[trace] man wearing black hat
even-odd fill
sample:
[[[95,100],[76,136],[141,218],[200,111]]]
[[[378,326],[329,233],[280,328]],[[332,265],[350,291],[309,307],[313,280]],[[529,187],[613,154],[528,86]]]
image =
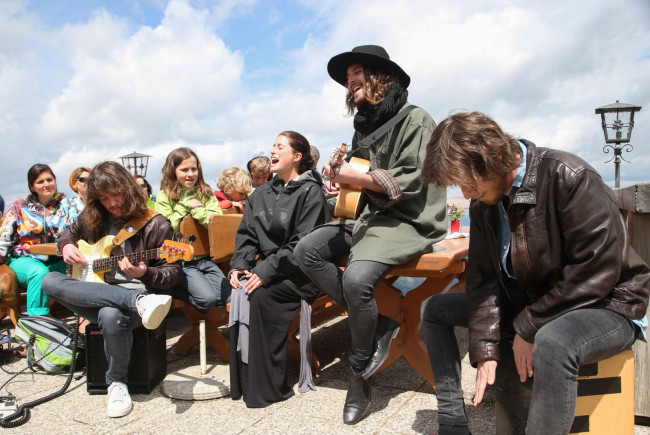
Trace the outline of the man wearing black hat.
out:
[[[370,406],[370,389],[373,376],[387,358],[391,340],[397,336],[399,325],[378,313],[373,291],[394,267],[430,250],[432,244],[444,238],[446,231],[445,217],[446,197],[444,189],[422,183],[421,166],[426,153],[426,145],[435,127],[434,121],[423,109],[412,106],[407,100],[410,78],[402,68],[390,59],[384,48],[367,44],[336,56],[328,62],[328,74],[347,89],[346,103],[350,115],[354,115],[355,132],[352,141],[352,155],[370,160],[370,171],[362,172],[344,161],[336,171],[328,161],[324,166],[323,173],[329,193],[335,195],[341,183],[361,186],[368,197],[367,203],[356,220],[344,219],[318,228],[301,240],[294,251],[296,260],[302,269],[319,288],[348,310],[352,346],[350,354],[351,374],[343,415],[345,424],[355,424],[365,416]],[[333,261],[349,253],[348,264],[343,271]]]

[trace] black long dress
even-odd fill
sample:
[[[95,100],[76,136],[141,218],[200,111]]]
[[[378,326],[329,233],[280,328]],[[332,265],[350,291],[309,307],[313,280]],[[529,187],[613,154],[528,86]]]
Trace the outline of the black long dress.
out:
[[[315,227],[329,220],[329,212],[318,176],[312,169],[285,185],[277,176],[267,183],[257,188],[248,199],[242,221],[237,233],[235,252],[231,261],[231,269],[245,269],[255,273],[266,283],[248,296],[250,307],[248,322],[248,363],[242,362],[242,351],[238,349],[240,325],[237,321],[230,328],[230,362],[231,396],[235,400],[242,397],[248,407],[264,407],[292,396],[294,390],[288,385],[286,371],[289,328],[303,299],[311,303],[318,294],[318,290],[300,270],[293,256],[293,250],[300,239],[306,235]]]

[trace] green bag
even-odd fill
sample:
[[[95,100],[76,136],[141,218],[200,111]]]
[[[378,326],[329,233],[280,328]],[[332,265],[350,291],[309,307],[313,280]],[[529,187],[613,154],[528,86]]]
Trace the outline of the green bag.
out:
[[[74,328],[63,321],[45,316],[26,316],[19,319],[15,329],[15,337],[28,348],[27,363],[31,368],[36,363],[49,374],[56,374],[72,364]],[[79,334],[77,346],[77,358],[79,355],[79,350],[84,348],[83,334]]]

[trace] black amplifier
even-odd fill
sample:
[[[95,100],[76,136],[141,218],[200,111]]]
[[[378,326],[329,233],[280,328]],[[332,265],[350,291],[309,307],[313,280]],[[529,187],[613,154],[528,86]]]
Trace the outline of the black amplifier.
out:
[[[156,330],[149,330],[141,326],[133,330],[133,344],[130,357],[127,386],[130,393],[135,394],[149,394],[158,383],[163,380],[167,373],[166,344],[166,331],[164,320]],[[89,324],[86,328],[86,354],[87,390],[89,394],[107,394],[107,387],[105,377],[108,366],[105,354],[103,333],[97,324]]]

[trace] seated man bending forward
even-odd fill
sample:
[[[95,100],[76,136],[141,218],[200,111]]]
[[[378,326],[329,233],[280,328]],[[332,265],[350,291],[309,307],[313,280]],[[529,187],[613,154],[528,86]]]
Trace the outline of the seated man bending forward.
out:
[[[466,293],[434,296],[427,302],[421,327],[434,373],[439,410],[440,435],[469,433],[460,380],[460,358],[452,326],[469,326],[469,355],[471,364],[477,368],[475,406],[481,402],[487,384],[494,384],[496,375],[508,380],[507,362],[514,360],[512,372],[523,383],[534,376],[526,434],[567,434],[574,419],[577,397],[577,374],[581,365],[610,357],[631,346],[637,336],[643,338],[650,274],[648,267],[630,245],[623,219],[609,189],[595,170],[579,157],[563,151],[538,147],[525,139],[517,140],[503,132],[495,122],[481,113],[456,113],[439,124],[427,146],[423,178],[440,186],[459,184],[465,198],[474,200],[470,210],[471,224]]]
[[[129,414],[133,406],[126,386],[129,361],[133,339],[132,331],[141,325],[149,329],[157,329],[171,307],[171,296],[152,294],[148,291],[172,288],[180,279],[180,265],[176,263],[167,263],[163,258],[131,263],[125,255],[116,267],[106,272],[104,279],[105,283],[80,281],[57,272],[48,274],[43,281],[43,288],[46,293],[76,313],[98,324],[103,332],[105,349],[108,365],[106,380],[108,387],[107,412],[109,417],[120,417]],[[103,162],[95,167],[87,180],[87,196],[85,209],[77,220],[62,234],[58,246],[67,264],[86,264],[87,260],[75,244],[81,239],[92,245],[107,235],[116,235],[132,219],[149,215],[145,196],[132,175],[122,166],[114,162]],[[155,215],[136,233],[111,251],[111,256],[123,255],[161,247],[165,239],[172,239],[172,226],[163,215]]]

